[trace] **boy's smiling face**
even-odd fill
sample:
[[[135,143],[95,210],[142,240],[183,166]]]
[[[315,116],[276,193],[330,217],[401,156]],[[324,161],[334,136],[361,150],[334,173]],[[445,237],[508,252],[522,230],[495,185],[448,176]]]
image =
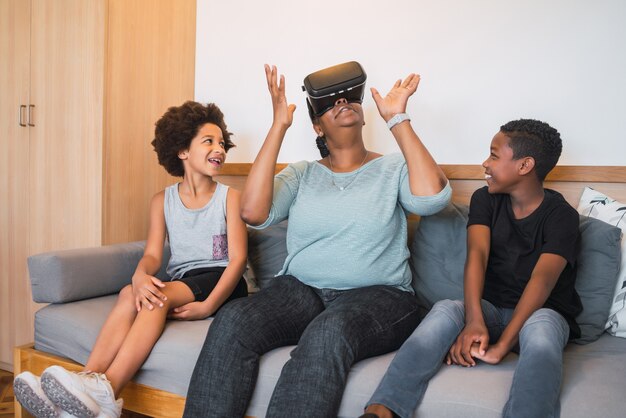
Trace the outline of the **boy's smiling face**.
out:
[[[510,138],[501,132],[498,132],[491,141],[490,152],[490,156],[481,164],[485,169],[485,178],[487,182],[489,193],[509,193],[512,187],[516,184],[519,179],[519,166],[523,161],[513,159],[513,150],[510,146]]]
[[[197,134],[192,140],[188,149],[179,153],[179,158],[184,161],[186,175],[189,170],[207,175],[212,176],[216,174],[221,170],[226,158],[225,143],[221,129],[217,125],[210,123],[206,123],[199,128]]]

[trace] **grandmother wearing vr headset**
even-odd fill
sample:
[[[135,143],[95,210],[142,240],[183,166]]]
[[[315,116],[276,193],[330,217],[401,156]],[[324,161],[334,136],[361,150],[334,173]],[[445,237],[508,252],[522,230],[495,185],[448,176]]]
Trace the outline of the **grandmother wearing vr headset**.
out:
[[[371,92],[376,105],[402,152],[384,156],[365,147],[363,136],[364,115],[362,103],[366,74],[357,62],[348,62],[310,74],[304,81],[308,106],[322,159],[291,164],[275,177],[274,169],[285,134],[292,123],[295,106],[286,101],[284,76],[278,76],[276,67],[264,67],[273,107],[273,123],[249,174],[242,196],[242,218],[249,224],[262,229],[288,218],[287,243],[288,254],[282,270],[269,286],[251,297],[238,299],[224,306],[215,317],[194,371],[188,392],[185,416],[243,417],[254,390],[261,355],[277,347],[297,344],[281,373],[268,406],[267,417],[331,417],[337,415],[349,370],[356,361],[396,350],[419,324],[418,306],[412,290],[408,260],[406,212],[427,216],[443,209],[450,200],[451,190],[447,179],[413,129],[406,111],[407,102],[418,86],[421,77],[414,74],[396,82],[384,98],[372,87]]]

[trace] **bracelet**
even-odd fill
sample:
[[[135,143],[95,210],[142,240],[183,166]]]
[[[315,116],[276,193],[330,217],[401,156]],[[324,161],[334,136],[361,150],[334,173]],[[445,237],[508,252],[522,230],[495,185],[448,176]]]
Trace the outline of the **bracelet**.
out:
[[[390,130],[395,126],[400,123],[407,120],[409,121],[411,120],[408,114],[406,113],[399,113],[397,114],[396,114],[391,118],[387,121],[387,126]]]

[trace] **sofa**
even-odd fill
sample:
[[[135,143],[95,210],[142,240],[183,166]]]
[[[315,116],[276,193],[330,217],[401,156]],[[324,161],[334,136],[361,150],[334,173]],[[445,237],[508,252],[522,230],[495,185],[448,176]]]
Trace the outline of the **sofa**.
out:
[[[85,363],[99,330],[116,299],[115,293],[129,282],[143,249],[143,241],[85,249],[60,251],[30,256],[28,263],[34,301],[50,304],[36,312],[34,345],[16,348],[15,371],[29,370],[39,374],[47,365],[59,363],[75,370]],[[626,339],[610,336],[604,329],[620,263],[620,229],[598,220],[581,216],[581,240],[577,286],[585,308],[578,320],[583,331],[582,337],[565,347],[564,373],[561,396],[561,416],[566,417],[624,417],[623,401],[626,385]],[[212,319],[186,322],[169,321],[163,334],[140,371],[122,394],[126,409],[153,416],[173,417],[181,415],[190,376]],[[438,214],[409,222],[409,241],[414,290],[424,313],[438,300],[462,298],[462,272],[465,253],[467,205],[454,203]],[[471,369],[444,365],[430,383],[422,403],[415,413],[415,417],[498,417],[506,401],[518,355],[510,353],[501,364],[495,365],[479,364]],[[286,253],[284,238],[287,224],[282,223],[262,231],[249,230],[250,290],[266,286],[280,267]],[[393,358],[394,352],[356,363],[350,372],[339,413],[341,417],[358,417]],[[281,347],[262,356],[257,384],[246,415],[253,417],[263,417],[279,374],[293,347]],[[163,268],[158,277],[166,278]],[[16,408],[17,417],[24,412]]]

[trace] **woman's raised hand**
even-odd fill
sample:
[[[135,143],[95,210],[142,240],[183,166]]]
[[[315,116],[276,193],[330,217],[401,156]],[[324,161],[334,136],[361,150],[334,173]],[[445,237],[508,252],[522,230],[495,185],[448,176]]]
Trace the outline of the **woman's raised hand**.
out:
[[[278,74],[276,66],[270,66],[265,63],[265,71],[268,88],[271,96],[273,109],[273,124],[287,128],[292,124],[293,118],[293,114],[296,108],[296,104],[288,104],[285,94],[285,82],[284,75],[280,75],[280,79],[278,82]]]
[[[379,112],[386,122],[396,114],[405,113],[408,99],[416,90],[419,84],[420,76],[412,73],[403,81],[399,80],[397,81],[386,96],[382,97],[376,89],[372,87],[371,92]]]

